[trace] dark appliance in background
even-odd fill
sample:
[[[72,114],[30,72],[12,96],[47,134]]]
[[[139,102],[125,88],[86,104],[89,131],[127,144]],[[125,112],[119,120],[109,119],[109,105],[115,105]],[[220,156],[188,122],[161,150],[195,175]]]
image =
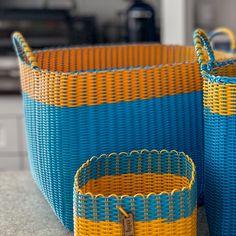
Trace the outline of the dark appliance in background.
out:
[[[104,44],[119,43],[123,43],[127,42],[127,36],[126,17],[126,11],[122,10],[121,10],[119,11],[118,11],[114,19],[108,21],[103,24],[102,29],[102,43]]]
[[[20,89],[20,85],[17,61],[14,54],[10,37],[12,32],[16,30],[22,32],[29,42],[29,43],[34,49],[37,48],[52,47],[73,45],[80,44],[92,44],[96,43],[96,32],[95,17],[91,16],[73,16],[69,10],[53,9],[5,9],[0,11],[0,94],[10,94],[19,93]]]
[[[16,30],[22,32],[34,49],[35,48],[49,47],[60,46],[67,46],[73,44],[92,44],[96,43],[96,37],[95,17],[91,16],[73,16],[69,10],[51,9],[6,9],[4,10],[0,10],[0,53],[5,52],[13,52],[12,46],[11,42],[9,38],[12,32]]]
[[[152,6],[142,0],[132,0],[133,4],[131,5],[127,11],[127,41],[130,42],[145,42],[156,41],[158,40],[156,32],[156,25],[155,12]]]
[[[70,33],[70,45],[76,45],[81,44],[85,45],[90,45],[98,43],[97,39],[97,35],[96,20],[95,16],[75,16],[71,18],[71,27],[72,29]]]

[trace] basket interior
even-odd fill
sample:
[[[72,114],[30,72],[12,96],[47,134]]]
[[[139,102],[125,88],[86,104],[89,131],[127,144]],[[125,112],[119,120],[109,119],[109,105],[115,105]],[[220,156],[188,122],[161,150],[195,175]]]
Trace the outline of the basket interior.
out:
[[[216,67],[216,68],[212,70],[210,74],[215,76],[219,76],[228,77],[233,78],[231,77],[235,78],[235,83],[236,81],[236,63],[231,64],[225,65],[222,67]]]
[[[86,47],[57,49],[34,51],[37,62],[39,68],[52,71],[69,72],[88,71],[124,68],[156,65],[180,63],[180,62],[191,61],[196,58],[194,47],[188,46],[169,46],[157,44],[133,44],[131,45],[114,45],[108,46]]]
[[[103,156],[97,159],[93,159],[89,164],[84,166],[80,170],[76,180],[78,183],[80,193],[84,194],[89,192],[95,195],[101,194],[105,196],[108,196],[112,194],[121,195],[128,195],[132,196],[139,193],[147,196],[150,193],[154,193],[158,194],[162,192],[166,192],[170,193],[174,190],[180,190],[185,187],[189,189],[192,181],[193,183],[193,177],[195,172],[193,163],[186,157],[184,153],[170,152],[166,151],[162,152],[153,151],[151,152],[133,152],[130,154],[113,154],[109,156]]]

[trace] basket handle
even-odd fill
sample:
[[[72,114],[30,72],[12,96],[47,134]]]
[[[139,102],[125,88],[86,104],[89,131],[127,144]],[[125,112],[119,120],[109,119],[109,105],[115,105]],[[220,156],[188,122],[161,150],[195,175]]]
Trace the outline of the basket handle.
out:
[[[233,53],[236,49],[236,41],[235,36],[232,30],[229,29],[224,27],[221,27],[217,28],[210,34],[209,39],[210,41],[214,40],[212,39],[219,35],[224,35],[228,36],[230,43],[230,49]]]
[[[21,33],[17,32],[14,32],[12,35],[12,40],[14,47],[15,50],[18,57],[22,60],[28,64],[29,64],[35,68],[38,68],[36,60],[31,48],[30,47]]]
[[[215,64],[215,58],[214,53],[209,41],[207,34],[201,29],[196,29],[193,36],[194,42],[195,50],[197,54],[198,62],[199,62],[201,71],[204,72],[208,73],[214,66]],[[208,56],[208,61],[207,61],[205,56],[204,53],[204,49],[206,49]]]

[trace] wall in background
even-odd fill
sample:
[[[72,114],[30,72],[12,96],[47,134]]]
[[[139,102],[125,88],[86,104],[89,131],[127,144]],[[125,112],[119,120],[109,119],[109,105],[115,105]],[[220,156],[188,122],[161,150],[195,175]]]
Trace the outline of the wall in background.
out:
[[[211,11],[213,11],[209,14],[213,16],[208,17],[208,21],[212,21],[209,24],[211,25],[211,29],[220,26],[225,26],[231,28],[236,34],[236,16],[235,12],[236,6],[236,1],[234,0],[223,0],[225,1],[219,0],[200,0],[196,2],[197,6],[197,20],[196,25],[199,26],[203,27],[201,24],[201,18],[205,15],[209,15],[207,12]],[[207,8],[210,10],[206,10],[206,12],[202,12]]]
[[[211,0],[212,3],[214,8],[215,8],[215,18],[214,16],[216,26],[225,26],[231,28],[235,33],[236,31],[236,16],[235,12],[236,6],[236,1],[234,0],[223,0],[225,1],[219,0]]]
[[[194,26],[194,0],[162,0],[161,3],[161,35],[162,43],[167,44],[178,44],[183,45],[188,44],[192,44],[192,34]]]

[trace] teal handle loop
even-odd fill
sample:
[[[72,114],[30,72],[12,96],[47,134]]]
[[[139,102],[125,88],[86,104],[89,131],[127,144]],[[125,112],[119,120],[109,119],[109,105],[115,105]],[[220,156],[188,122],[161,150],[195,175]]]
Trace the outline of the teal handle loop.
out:
[[[228,37],[230,44],[230,50],[231,52],[235,52],[236,50],[236,41],[235,36],[233,31],[228,28],[224,27],[218,27],[220,28],[216,28],[209,36],[209,41],[212,42],[214,38],[218,36],[219,35],[226,35]]]
[[[12,40],[14,47],[15,50],[18,57],[23,61],[35,68],[38,68],[36,60],[31,48],[30,47],[24,38],[21,33],[17,32],[14,32],[12,35]]]
[[[201,71],[207,73],[213,68],[214,68],[215,62],[215,58],[214,53],[209,41],[207,34],[201,29],[198,29],[194,31],[193,39],[194,41],[195,50],[197,54],[198,62],[199,62]],[[206,57],[204,53],[204,49],[205,50],[207,51],[208,59],[207,61]]]

